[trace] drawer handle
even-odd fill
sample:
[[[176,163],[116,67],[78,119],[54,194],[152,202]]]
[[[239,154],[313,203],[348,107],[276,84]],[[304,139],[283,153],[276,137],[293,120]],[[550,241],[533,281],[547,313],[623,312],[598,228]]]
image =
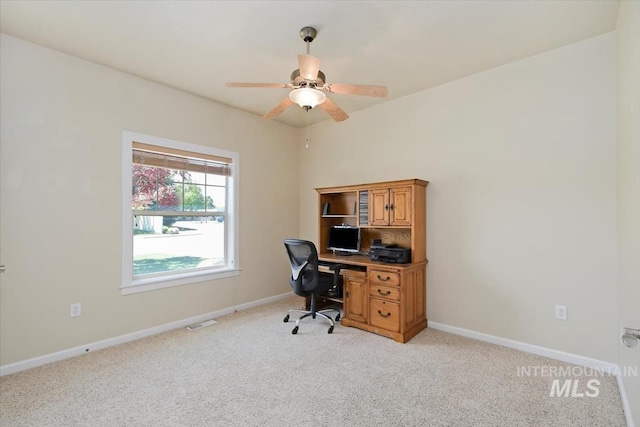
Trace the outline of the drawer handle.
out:
[[[391,292],[389,291],[383,292],[379,289],[377,289],[377,293],[378,291],[379,295],[386,296],[390,295]]]
[[[383,279],[380,275],[377,275],[378,280],[383,281],[388,281],[392,279],[388,276],[387,277]]]
[[[386,318],[390,316],[392,314],[389,312],[388,311],[386,315],[381,312],[381,310],[378,310],[378,314],[382,317]]]

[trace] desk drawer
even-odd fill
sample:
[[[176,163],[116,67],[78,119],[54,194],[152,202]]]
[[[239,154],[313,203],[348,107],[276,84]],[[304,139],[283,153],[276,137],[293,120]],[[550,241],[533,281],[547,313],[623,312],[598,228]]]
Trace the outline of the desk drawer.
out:
[[[386,301],[374,298],[370,298],[370,322],[372,326],[376,326],[389,331],[396,332],[400,331],[399,305],[398,303]]]
[[[371,284],[369,288],[370,296],[381,298],[388,300],[399,301],[400,299],[400,289],[397,287],[391,287],[380,285]]]
[[[368,274],[369,283],[373,285],[394,286],[398,286],[400,282],[400,275],[398,272],[379,270],[373,269],[369,269]]]

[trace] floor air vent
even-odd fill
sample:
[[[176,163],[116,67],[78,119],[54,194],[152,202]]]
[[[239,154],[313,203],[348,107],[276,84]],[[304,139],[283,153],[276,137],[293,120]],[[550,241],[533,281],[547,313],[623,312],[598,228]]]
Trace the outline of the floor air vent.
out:
[[[185,328],[191,331],[195,330],[208,326],[218,323],[213,319],[206,321],[188,326]]]

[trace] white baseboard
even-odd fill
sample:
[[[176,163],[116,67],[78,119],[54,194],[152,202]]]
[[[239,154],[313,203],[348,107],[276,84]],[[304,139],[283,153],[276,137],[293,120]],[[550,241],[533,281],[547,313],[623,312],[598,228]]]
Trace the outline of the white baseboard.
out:
[[[630,406],[630,403],[627,395],[622,376],[619,372],[616,376],[616,378],[620,393],[624,412],[626,420],[627,427],[635,427],[635,426]]]
[[[562,361],[611,373],[615,375],[621,397],[624,412],[627,424],[627,427],[634,427],[629,401],[623,384],[620,367],[616,364],[573,354],[521,342],[495,336],[457,327],[447,325],[435,322],[428,321],[428,327],[434,329],[506,347]]]
[[[616,364],[573,354],[512,340],[470,330],[429,321],[427,327],[471,338],[514,349],[578,365],[602,370],[608,372],[615,373],[619,369]]]
[[[294,294],[291,292],[286,293],[231,307],[177,321],[124,335],[107,339],[50,354],[21,361],[2,366],[0,366],[0,376],[4,376],[50,363],[81,355],[90,352],[110,347],[171,330],[187,326],[214,318],[262,305],[286,298]]]

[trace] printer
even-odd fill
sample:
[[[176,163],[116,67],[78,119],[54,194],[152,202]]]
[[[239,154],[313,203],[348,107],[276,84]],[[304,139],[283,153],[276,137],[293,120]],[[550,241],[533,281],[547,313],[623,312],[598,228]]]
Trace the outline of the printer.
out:
[[[395,244],[386,245],[377,243],[371,245],[370,252],[370,259],[373,261],[378,261],[402,264],[411,262],[411,249],[399,247]]]

